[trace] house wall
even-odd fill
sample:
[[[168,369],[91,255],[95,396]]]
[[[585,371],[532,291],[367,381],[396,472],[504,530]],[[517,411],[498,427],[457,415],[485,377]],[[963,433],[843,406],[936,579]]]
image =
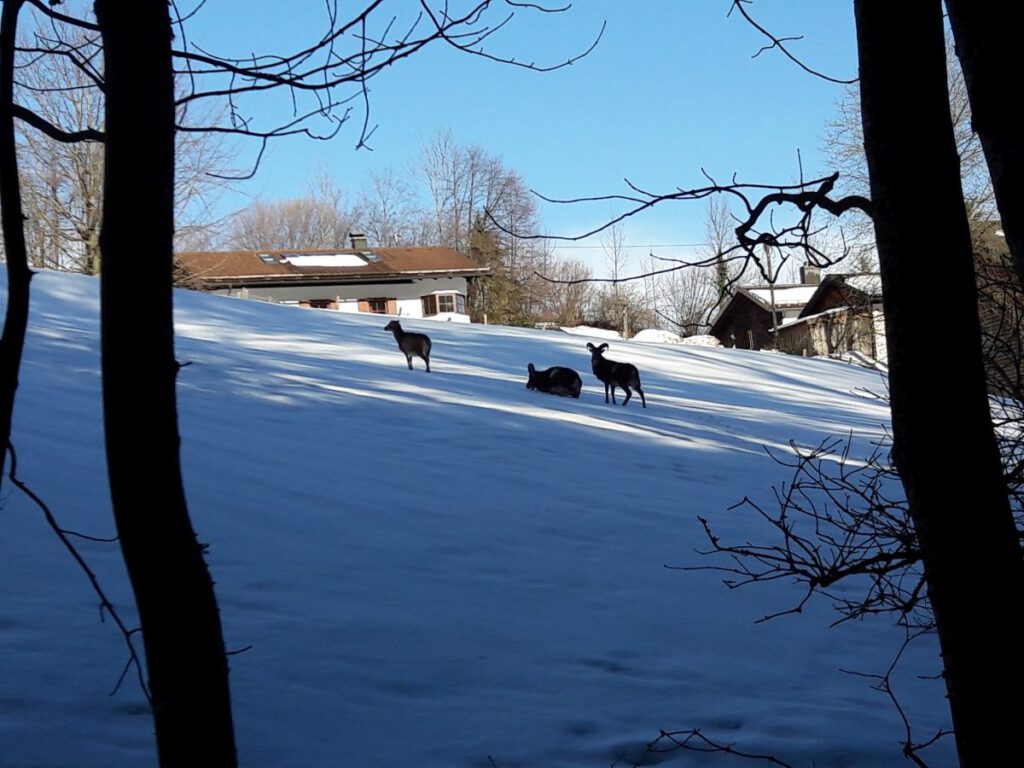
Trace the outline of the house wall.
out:
[[[773,348],[771,313],[743,296],[738,296],[729,306],[729,315],[716,324],[715,334],[723,346],[741,349],[755,349]]]
[[[883,363],[887,361],[884,333],[884,322],[880,308],[874,308],[870,311],[833,310],[780,329],[778,343],[778,349],[789,354],[808,356],[826,356],[853,351]]]
[[[815,354],[834,355],[850,352],[856,352],[871,358],[874,358],[873,329],[872,317],[849,311],[838,311],[810,321]]]
[[[811,326],[808,322],[802,322],[783,328],[779,330],[778,346],[779,350],[788,354],[806,356],[812,356],[820,354],[816,346],[817,341]]]
[[[805,321],[786,328],[780,335],[780,349],[791,354],[824,355],[855,351],[887,365],[887,354],[884,319],[881,303],[860,291],[838,281],[825,284],[806,307],[804,313],[811,316]]]
[[[259,287],[240,289],[215,289],[210,292],[240,297],[282,303],[302,304],[308,306],[310,302],[327,302],[327,308],[344,312],[355,312],[366,311],[366,299],[387,299],[387,312],[402,317],[423,318],[421,298],[427,294],[456,292],[466,296],[468,282],[465,277],[446,278],[430,278],[397,283],[346,285],[331,285]],[[469,322],[468,315],[453,313],[440,313],[430,317],[434,319]]]

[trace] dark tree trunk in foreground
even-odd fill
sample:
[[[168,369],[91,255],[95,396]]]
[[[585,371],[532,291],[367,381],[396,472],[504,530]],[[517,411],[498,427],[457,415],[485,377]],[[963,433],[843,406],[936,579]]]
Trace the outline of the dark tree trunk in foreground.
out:
[[[972,126],[980,140],[990,173],[995,199],[1016,273],[1024,285],[1024,144],[1019,116],[1019,100],[1024,88],[1024,69],[1020,56],[1020,30],[1008,13],[1011,7],[998,0],[945,0],[971,108]]]
[[[4,0],[0,26],[0,213],[3,223],[3,233],[8,280],[6,313],[0,345],[0,487],[2,482],[11,430],[14,404],[28,321],[31,271],[28,266],[16,148],[13,111],[14,55],[18,14],[23,4],[22,0]]]
[[[174,127],[175,121],[171,64],[171,29],[166,0],[96,0],[95,9],[103,40],[106,83],[106,143],[101,295],[103,389],[107,461],[112,499],[120,542],[140,615],[161,766],[232,766],[236,764],[226,656],[212,582],[188,514],[181,477],[176,407],[172,312]]]
[[[890,363],[890,389],[895,459],[917,533],[941,647],[945,677],[961,766],[1005,765],[1019,729],[1024,672],[1019,656],[1024,643],[1017,616],[1024,604],[1024,576],[1019,542],[1004,483],[986,395],[971,245],[948,104],[941,0],[917,0],[912,10],[886,0],[855,1],[865,147],[870,177],[876,237],[881,267]],[[954,364],[935,347],[935,314],[926,303],[942,304],[942,348],[957,357]]]

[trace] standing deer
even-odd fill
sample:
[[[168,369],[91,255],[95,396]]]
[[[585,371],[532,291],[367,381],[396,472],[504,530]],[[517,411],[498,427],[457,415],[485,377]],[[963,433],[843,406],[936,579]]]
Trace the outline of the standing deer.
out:
[[[384,330],[392,332],[400,349],[404,353],[407,360],[409,370],[413,370],[412,357],[415,354],[424,360],[426,364],[426,371],[430,373],[430,363],[429,358],[432,344],[430,338],[424,333],[404,332],[398,320],[392,320],[386,325]]]
[[[620,387],[625,391],[626,395],[622,404],[624,407],[628,403],[632,394],[630,387],[634,387],[639,394],[645,409],[646,403],[640,380],[638,369],[633,364],[617,362],[603,358],[603,353],[609,346],[606,342],[596,347],[592,343],[588,343],[587,347],[591,354],[593,372],[598,379],[604,383],[607,404],[609,400],[609,390],[611,394],[611,403],[617,404],[615,398],[615,387]]]

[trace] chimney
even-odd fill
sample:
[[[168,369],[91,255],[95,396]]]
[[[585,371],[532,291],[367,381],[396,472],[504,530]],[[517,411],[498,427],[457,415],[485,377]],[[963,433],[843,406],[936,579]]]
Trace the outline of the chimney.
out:
[[[368,250],[368,239],[366,235],[360,232],[350,232],[349,235],[352,249],[362,251]]]
[[[816,285],[821,283],[821,268],[810,264],[808,264],[801,267],[800,270],[801,283],[807,285]]]

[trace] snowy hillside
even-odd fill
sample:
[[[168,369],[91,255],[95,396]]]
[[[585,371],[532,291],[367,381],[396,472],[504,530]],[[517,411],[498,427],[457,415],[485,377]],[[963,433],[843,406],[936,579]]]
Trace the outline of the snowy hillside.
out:
[[[883,391],[878,373],[836,362],[704,347],[611,342],[606,356],[638,365],[649,405],[607,406],[589,364],[585,335],[407,320],[406,330],[427,331],[433,339],[432,374],[408,369],[382,317],[341,315],[181,292],[177,297],[179,384],[185,477],[193,520],[209,552],[229,648],[253,647],[230,660],[240,760],[244,766],[597,767],[636,760],[659,731],[699,727],[711,736],[805,766],[902,766],[902,728],[888,700],[865,679],[838,671],[882,672],[899,646],[900,632],[879,620],[827,628],[835,617],[824,605],[764,624],[753,623],[767,611],[787,607],[799,593],[786,585],[728,591],[714,574],[666,569],[665,565],[707,565],[698,514],[736,540],[760,535],[754,519],[726,509],[745,495],[766,500],[787,475],[762,450],[852,433],[865,454],[888,420],[884,405],[860,390]],[[132,679],[111,695],[126,659],[120,635],[100,615],[89,585],[25,498],[5,480],[0,498],[0,649],[0,767],[155,766],[151,721]],[[33,315],[14,424],[20,475],[49,503],[64,526],[97,536],[112,536],[101,436],[97,282],[89,277],[43,273],[33,280]],[[936,672],[937,649],[921,642],[904,662],[899,694],[924,735],[946,722],[941,683],[914,677]],[[574,367],[585,381],[579,401],[525,390],[528,363]],[[131,614],[129,593],[116,545],[83,542],[82,550],[124,612]],[[675,754],[662,764],[734,765],[726,760]],[[935,764],[950,763],[950,744],[931,756]]]

